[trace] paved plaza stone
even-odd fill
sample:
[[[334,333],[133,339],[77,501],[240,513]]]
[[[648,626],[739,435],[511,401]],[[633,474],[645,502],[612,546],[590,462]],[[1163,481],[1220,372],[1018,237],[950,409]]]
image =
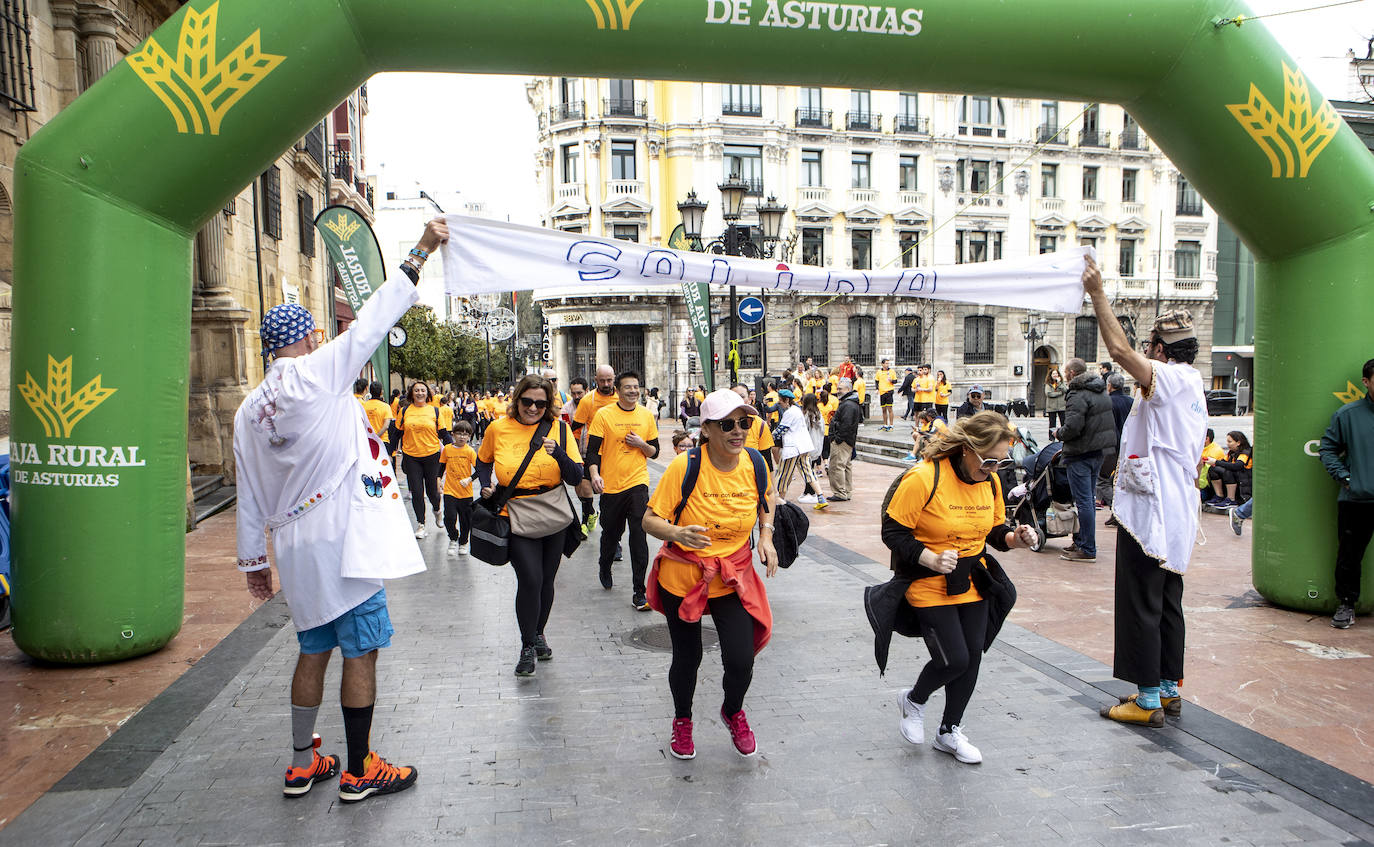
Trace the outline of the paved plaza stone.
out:
[[[762,752],[751,760],[737,756],[720,717],[720,654],[707,650],[695,701],[697,759],[679,762],[667,753],[672,712],[666,677],[670,656],[661,649],[662,617],[630,607],[629,561],[616,564],[614,590],[599,587],[593,542],[563,564],[548,638],[556,655],[529,680],[512,675],[518,651],[512,570],[443,554],[447,540],[438,532],[422,542],[430,571],[387,585],[397,635],[381,657],[373,747],[394,762],[418,766],[418,785],[401,794],[343,806],[331,780],[301,799],[283,800],[279,784],[290,755],[289,686],[297,645],[281,597],[269,602],[0,834],[0,845],[309,845],[342,843],[552,845],[872,845],[947,841],[960,844],[1361,844],[1374,841],[1374,788],[1351,776],[1189,704],[1164,730],[1124,727],[1099,718],[1097,710],[1125,689],[1097,662],[1010,623],[987,656],[964,726],[986,761],[969,767],[929,747],[944,699],[937,692],[927,713],[927,745],[912,747],[898,733],[896,691],[910,685],[927,655],[920,641],[896,638],[886,679],[878,676],[860,591],[887,576],[887,567],[825,539],[811,538],[795,566],[767,583],[776,620],[772,643],[760,655],[745,706]],[[331,666],[318,727],[326,752],[345,753],[337,695],[338,659]]]

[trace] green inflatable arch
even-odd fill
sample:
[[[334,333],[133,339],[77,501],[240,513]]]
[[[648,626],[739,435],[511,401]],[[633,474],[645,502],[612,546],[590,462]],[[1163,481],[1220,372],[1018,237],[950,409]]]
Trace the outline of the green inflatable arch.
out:
[[[1310,449],[1360,364],[1371,355],[1369,329],[1374,322],[1374,159],[1260,24],[1222,24],[1249,12],[1242,4],[1217,0],[1041,0],[1035,3],[970,3],[965,0],[879,0],[880,6],[773,0],[502,0],[490,2],[347,0],[194,0],[26,144],[18,160],[13,339],[14,639],[31,656],[62,662],[104,661],[147,653],[174,637],[182,620],[191,256],[194,233],[230,198],[368,76],[379,71],[458,71],[701,80],[980,93],[1122,103],[1243,239],[1258,259],[1257,436],[1264,453],[1255,480],[1264,507],[1254,532],[1254,582],[1271,601],[1312,611],[1333,609],[1334,487]],[[1374,602],[1374,569],[1366,569],[1364,603]]]

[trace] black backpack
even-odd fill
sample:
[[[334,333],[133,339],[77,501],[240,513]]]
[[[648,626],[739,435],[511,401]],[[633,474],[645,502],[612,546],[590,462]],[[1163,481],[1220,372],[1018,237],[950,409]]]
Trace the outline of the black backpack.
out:
[[[795,561],[799,548],[809,532],[809,518],[797,507],[789,502],[778,506],[774,519],[774,545],[779,557],[779,567],[788,568]],[[681,498],[673,516],[673,523],[677,524],[699,476],[702,457],[702,448],[698,446],[688,450],[687,467],[681,485]],[[761,454],[752,448],[745,448],[754,468],[758,500],[766,514],[767,510],[766,494],[770,474]]]

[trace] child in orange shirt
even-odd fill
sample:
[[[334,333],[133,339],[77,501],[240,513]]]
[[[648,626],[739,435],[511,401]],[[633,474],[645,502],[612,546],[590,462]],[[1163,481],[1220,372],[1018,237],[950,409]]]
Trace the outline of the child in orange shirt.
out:
[[[454,442],[444,447],[440,455],[440,463],[443,470],[443,487],[444,521],[449,540],[447,553],[451,556],[467,555],[473,504],[472,480],[477,460],[476,451],[468,444],[473,432],[472,424],[465,420],[458,420],[453,425]]]

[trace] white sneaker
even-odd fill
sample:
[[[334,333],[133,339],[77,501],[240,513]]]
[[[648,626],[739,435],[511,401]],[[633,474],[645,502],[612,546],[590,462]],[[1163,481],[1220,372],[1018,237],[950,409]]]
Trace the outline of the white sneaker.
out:
[[[457,549],[457,553],[461,556],[465,556],[469,554],[469,544],[460,544]]]
[[[980,751],[968,741],[962,730],[961,726],[956,725],[950,728],[950,732],[937,734],[932,746],[937,750],[952,754],[958,761],[969,764],[981,763],[983,759]]]
[[[459,548],[456,541],[450,541],[447,547],[447,556],[457,556],[459,552]]]
[[[423,539],[427,537],[427,530],[424,525],[420,525],[415,532],[415,539]]]
[[[817,502],[817,497],[812,494],[804,494],[798,498],[798,503],[809,504],[813,504]]]
[[[901,716],[900,727],[901,734],[905,740],[914,745],[923,745],[924,738],[923,717],[925,704],[916,704],[908,698],[909,689],[904,689],[899,692],[899,707]]]
[[[443,528],[443,524],[442,513],[438,510],[433,511],[435,523],[437,527]]]

